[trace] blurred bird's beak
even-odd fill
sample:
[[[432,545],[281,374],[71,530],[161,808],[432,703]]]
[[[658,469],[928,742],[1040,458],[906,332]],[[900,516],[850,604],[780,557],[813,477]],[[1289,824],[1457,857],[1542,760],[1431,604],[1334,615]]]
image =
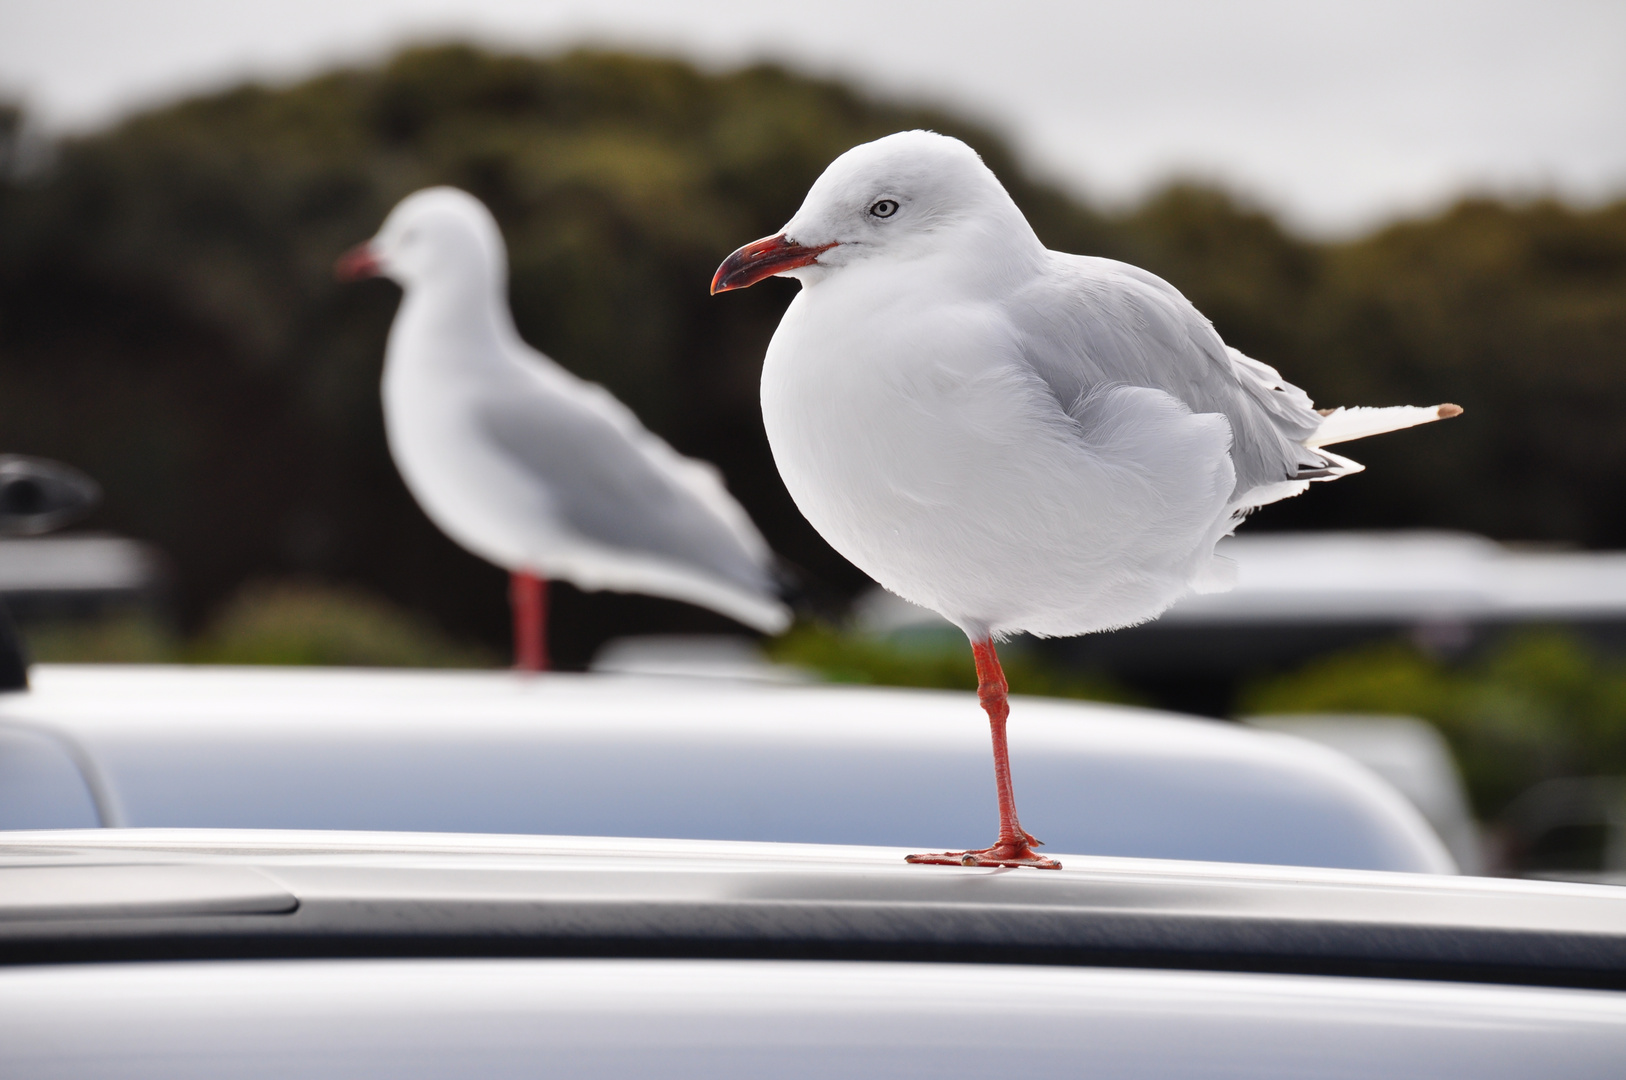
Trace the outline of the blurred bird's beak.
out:
[[[369,243],[363,243],[353,248],[340,257],[334,268],[336,278],[342,282],[351,282],[378,276],[382,273],[382,267],[376,253]]]
[[[838,245],[834,243],[814,247],[804,246],[789,240],[782,234],[755,241],[736,250],[719,266],[711,285],[711,294],[748,287],[767,277],[792,269],[815,263],[817,256]]]

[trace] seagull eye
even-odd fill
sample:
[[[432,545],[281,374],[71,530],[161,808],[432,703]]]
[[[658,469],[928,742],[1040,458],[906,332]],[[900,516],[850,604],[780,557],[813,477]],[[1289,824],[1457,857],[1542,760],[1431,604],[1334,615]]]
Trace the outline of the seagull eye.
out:
[[[872,216],[883,219],[893,216],[899,208],[899,203],[891,199],[881,199],[873,204],[868,211]]]

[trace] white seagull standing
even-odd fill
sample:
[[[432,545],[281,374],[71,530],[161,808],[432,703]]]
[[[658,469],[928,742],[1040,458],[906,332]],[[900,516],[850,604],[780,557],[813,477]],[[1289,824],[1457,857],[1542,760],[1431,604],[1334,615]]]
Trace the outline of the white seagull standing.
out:
[[[769,548],[711,465],[682,456],[642,426],[633,413],[603,388],[577,378],[520,340],[506,300],[507,257],[500,231],[486,207],[470,194],[451,188],[430,188],[407,197],[390,213],[376,237],[341,258],[337,272],[346,280],[383,274],[401,284],[405,294],[387,340],[382,392],[389,449],[409,489],[434,523],[470,552],[511,571],[517,668],[536,671],[545,667],[545,584],[563,578],[584,589],[646,593],[695,603],[771,634],[788,625],[788,612],[775,595]]]
[[[760,392],[766,428],[778,469],[800,510],[834,548],[888,589],[953,621],[972,641],[981,698],[992,728],[1000,825],[998,840],[988,849],[909,857],[915,862],[1054,868],[1016,818],[1006,745],[1007,687],[993,643],[1014,632],[1060,637],[1129,626],[1156,617],[1187,592],[1228,588],[1230,567],[1214,550],[1250,510],[1362,468],[1324,446],[1459,414],[1457,406],[1316,410],[1308,396],[1269,367],[1226,346],[1206,319],[1175,288],[1147,271],[1116,261],[1047,251],[991,170],[960,140],[913,130],[855,147],[829,165],[781,233],[738,249],[718,269],[711,292],[742,288],[774,274],[799,278],[803,287],[786,312],[767,351]]]

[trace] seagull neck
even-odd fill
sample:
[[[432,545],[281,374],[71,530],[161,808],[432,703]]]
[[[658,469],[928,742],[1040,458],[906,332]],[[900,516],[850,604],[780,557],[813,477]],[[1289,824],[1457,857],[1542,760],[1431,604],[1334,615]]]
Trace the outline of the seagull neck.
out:
[[[931,250],[923,255],[915,276],[919,286],[938,296],[951,296],[968,300],[977,300],[999,295],[1044,272],[1048,252],[1020,215],[1013,220],[993,219],[992,223],[981,221],[968,224],[957,232],[952,243]]]
[[[405,297],[395,326],[404,338],[457,342],[462,347],[458,351],[468,356],[486,355],[490,351],[479,346],[505,346],[519,339],[510,312],[503,298],[486,289],[452,286],[412,290]]]

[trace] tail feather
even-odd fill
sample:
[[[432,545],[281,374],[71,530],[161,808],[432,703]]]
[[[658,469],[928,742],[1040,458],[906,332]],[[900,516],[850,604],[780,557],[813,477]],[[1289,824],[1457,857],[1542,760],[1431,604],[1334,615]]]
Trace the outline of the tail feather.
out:
[[[1332,452],[1323,450],[1320,455],[1327,460],[1328,464],[1325,476],[1314,479],[1333,479],[1365,471],[1365,465]]]
[[[1259,507],[1300,494],[1309,487],[1310,482],[1332,480],[1365,470],[1360,463],[1323,449],[1328,445],[1393,431],[1459,415],[1463,410],[1457,405],[1443,404],[1432,407],[1401,406],[1381,408],[1363,407],[1330,409],[1325,411],[1320,426],[1302,445],[1316,451],[1317,462],[1298,462],[1294,470],[1279,481],[1264,484],[1248,490],[1231,505],[1233,529],[1246,514]]]
[[[1308,447],[1316,448],[1368,437],[1460,415],[1463,410],[1453,403],[1429,407],[1402,406],[1388,407],[1366,407],[1336,408],[1327,413],[1320,426],[1303,444]]]

